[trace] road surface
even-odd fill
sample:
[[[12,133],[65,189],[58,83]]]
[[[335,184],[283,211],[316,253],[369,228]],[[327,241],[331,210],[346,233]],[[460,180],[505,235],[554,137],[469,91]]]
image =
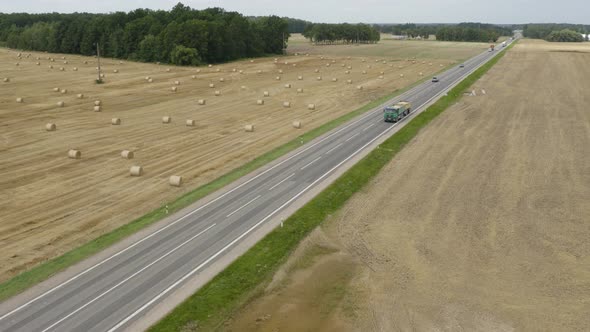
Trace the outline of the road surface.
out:
[[[494,52],[485,52],[465,62],[464,69],[457,66],[440,74],[438,83],[427,81],[386,103],[408,100],[413,104],[412,114],[399,123],[384,123],[382,115],[382,105],[320,138],[303,146],[294,154],[220,196],[170,223],[102,261],[84,270],[54,287],[23,303],[0,306],[0,331],[117,331],[125,329],[196,274],[200,273],[277,214],[327,178],[348,161],[367,149],[376,140],[392,134],[424,109],[426,105],[439,97],[468,74],[496,55],[501,47]]]

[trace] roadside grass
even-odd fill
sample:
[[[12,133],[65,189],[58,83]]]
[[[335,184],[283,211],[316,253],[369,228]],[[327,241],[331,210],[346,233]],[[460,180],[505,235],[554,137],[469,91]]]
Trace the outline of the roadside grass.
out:
[[[167,216],[165,205],[129,223],[120,227],[62,255],[47,261],[0,284],[0,302],[21,292],[32,286],[45,280],[59,272],[99,252],[121,240],[162,219]],[[307,132],[295,139],[264,154],[218,178],[186,194],[167,204],[169,213],[172,213],[186,207],[202,198],[252,172],[274,160],[294,150],[304,144],[328,132],[333,129],[403,93],[424,81],[423,79],[409,86],[377,99],[362,107]]]
[[[283,226],[272,231],[243,255],[236,260],[204,286],[176,308],[167,316],[149,329],[153,332],[172,331],[181,331],[190,326],[198,326],[199,330],[214,330],[222,326],[223,322],[242,306],[261,294],[262,287],[270,282],[275,272],[286,260],[299,243],[303,239],[316,227],[330,216],[334,214],[346,203],[349,198],[364,187],[409,142],[428,124],[446,109],[456,103],[462,96],[464,91],[480,78],[505,55],[504,51],[470,75],[422,113],[417,116],[346,172],[327,188],[285,221]],[[505,50],[507,51],[513,47],[515,42]]]

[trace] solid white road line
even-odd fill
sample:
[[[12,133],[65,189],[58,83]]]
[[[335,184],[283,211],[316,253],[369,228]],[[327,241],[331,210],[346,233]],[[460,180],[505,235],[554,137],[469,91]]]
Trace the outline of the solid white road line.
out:
[[[343,143],[340,143],[334,147],[325,153],[325,154],[329,154],[335,150],[339,147],[343,145]]]
[[[248,202],[232,212],[225,217],[229,217],[236,213],[253,202],[262,196],[260,195],[258,195],[258,196]]]
[[[314,163],[320,159],[321,159],[321,156],[320,156],[302,167],[301,168],[300,170],[303,170]]]
[[[358,135],[360,134],[358,133],[357,133],[353,135],[344,141],[347,142],[349,141]]]
[[[188,243],[204,233],[216,225],[217,224],[212,224],[212,225],[190,238],[157,259],[120,282],[99,295],[90,301],[79,307],[74,311],[59,320],[43,330],[41,332],[46,332],[73,315],[82,310],[91,304],[98,300],[118,287],[142,272],[176,251]]]
[[[310,188],[323,179],[332,172],[382,136],[389,131],[396,127],[398,123],[394,123],[374,138],[346,158],[313,182],[263,219],[254,225],[205,261],[174,283],[168,287],[130,315],[108,330],[108,332],[112,332],[124,325],[144,310],[169,292],[197,272],[202,268],[224,252],[234,244],[240,240],[264,222],[273,216],[279,211],[298,198]],[[417,111],[422,107],[427,104],[439,95],[443,94],[445,89],[414,109]],[[451,84],[450,87],[461,80],[476,69],[462,76]]]
[[[270,191],[274,189],[278,186],[286,181],[290,178],[296,174],[294,173],[290,175],[276,184],[272,186],[272,187],[268,189]]]

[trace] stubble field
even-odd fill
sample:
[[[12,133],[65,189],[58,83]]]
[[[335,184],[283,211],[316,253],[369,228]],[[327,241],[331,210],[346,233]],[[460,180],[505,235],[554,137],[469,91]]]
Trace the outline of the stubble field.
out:
[[[96,59],[82,56],[26,52],[0,49],[0,79],[9,78],[0,84],[0,282],[129,222],[189,191],[214,179],[268,151],[371,101],[405,87],[465,57],[480,52],[478,48],[458,49],[455,58],[417,57],[415,64],[393,51],[376,56],[348,57],[347,53],[319,55],[327,48],[319,48],[304,54],[280,57],[276,63],[271,57],[200,68],[186,68],[103,59],[104,84],[94,84]],[[183,176],[183,184],[180,188],[168,186],[170,175]],[[130,177],[129,167],[141,165],[145,173],[140,177]],[[69,159],[67,155],[69,149],[79,149],[82,155],[81,159]],[[131,160],[120,158],[121,150],[132,150],[136,156]],[[101,112],[93,112],[95,100],[101,100]],[[254,124],[255,132],[243,132],[246,124]],[[56,131],[45,131],[48,122],[56,124]],[[292,121],[302,121],[302,129],[292,128]],[[170,124],[162,124],[162,116],[171,116]],[[194,128],[184,125],[187,119],[195,120]],[[121,119],[121,125],[111,125],[111,118]],[[198,99],[206,99],[206,105],[197,105]],[[282,106],[285,101],[291,102],[289,109]],[[308,110],[308,104],[315,104],[315,110]],[[257,100],[264,100],[264,105],[257,105]],[[63,100],[64,107],[56,105]]]

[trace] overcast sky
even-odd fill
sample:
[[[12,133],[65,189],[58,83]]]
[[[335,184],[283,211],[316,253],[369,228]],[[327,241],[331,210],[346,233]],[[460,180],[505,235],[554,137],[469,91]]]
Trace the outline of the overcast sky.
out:
[[[305,0],[286,1],[276,0],[185,0],[180,2],[193,8],[221,7],[229,11],[237,11],[245,15],[277,15],[303,19],[315,22],[337,23],[341,22],[390,23],[405,23],[409,22],[426,23],[453,23],[470,21],[496,23],[514,23],[549,22],[590,24],[590,1],[586,0],[459,0]],[[0,12],[85,12],[102,13],[118,11],[128,11],[138,8],[164,9],[168,10],[176,4],[179,0],[5,0],[0,0]]]

